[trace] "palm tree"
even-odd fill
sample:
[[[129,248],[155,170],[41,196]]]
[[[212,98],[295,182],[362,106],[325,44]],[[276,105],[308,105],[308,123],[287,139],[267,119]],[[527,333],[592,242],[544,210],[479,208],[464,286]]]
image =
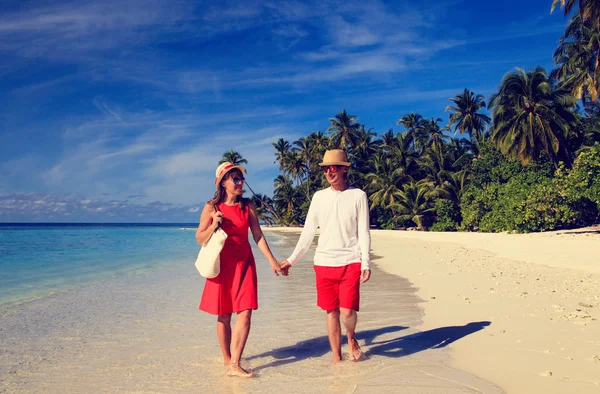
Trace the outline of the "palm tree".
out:
[[[519,69],[506,75],[503,79],[498,93],[493,95],[490,102],[490,107],[493,112],[492,141],[498,145],[503,153],[509,157],[518,158],[524,166],[536,159],[541,152],[545,152],[557,169],[559,159],[564,160],[566,165],[570,166],[571,160],[566,142],[567,138],[579,124],[579,119],[572,111],[575,107],[576,99],[564,91],[553,89],[546,73],[543,68],[539,67],[529,72]]]
[[[437,124],[443,120],[441,118],[433,119],[423,121],[424,134],[428,136],[427,138],[426,147],[439,146],[443,145],[445,140],[450,138],[443,133],[449,129],[446,127],[441,127]]]
[[[368,164],[368,159],[378,151],[382,141],[376,139],[377,134],[373,132],[371,128],[367,130],[362,124],[357,132],[357,139],[356,144],[354,148],[354,155],[358,160],[358,164]]]
[[[430,150],[429,148],[421,158],[417,159],[421,169],[427,173],[426,178],[434,187],[441,187],[452,171],[453,170],[451,157],[446,154],[445,145],[433,145]]]
[[[396,186],[404,180],[412,179],[406,173],[404,168],[397,166],[391,158],[382,153],[378,153],[373,158],[373,162],[375,171],[366,175],[367,182],[367,188],[371,193],[369,197],[371,201],[370,209],[372,210],[377,207],[386,209],[397,200],[397,193],[401,190]]]
[[[394,160],[395,165],[404,168],[407,173],[411,173],[415,168],[417,164],[415,160],[416,155],[411,149],[411,141],[407,133],[400,133],[396,135],[395,141],[392,148],[389,153],[389,154]]]
[[[279,175],[274,182],[274,201],[278,206],[282,210],[289,215],[291,214],[294,208],[295,192],[291,180],[287,179],[283,175]]]
[[[311,140],[312,148],[313,159],[321,159],[327,149],[329,149],[331,142],[328,136],[322,132],[316,131],[312,133],[307,137]]]
[[[382,145],[385,149],[389,150],[393,147],[395,142],[396,142],[396,137],[394,133],[393,129],[389,129],[388,131],[381,136]]]
[[[286,154],[290,151],[291,147],[290,143],[282,138],[279,138],[277,142],[271,144],[274,146],[276,159],[274,162],[279,162],[279,171],[283,170],[284,160]]]
[[[290,180],[283,175],[279,175],[274,179],[274,183],[273,185],[275,190],[290,182]]]
[[[600,25],[593,25],[588,22],[581,22],[580,16],[577,15],[571,19],[563,37],[559,41],[559,45],[554,54],[554,60],[558,67],[551,73],[551,77],[560,82],[560,87],[568,90],[586,105],[588,101],[595,102],[600,95]]]
[[[311,157],[308,168],[307,180],[309,185],[309,190],[315,190],[322,187],[324,179],[321,175],[321,170],[319,163],[321,162],[325,152],[330,146],[331,141],[327,135],[319,131],[317,131],[310,134],[308,138],[311,140]]]
[[[451,173],[444,183],[441,189],[441,193],[443,197],[455,203],[457,207],[460,206],[461,199],[468,185],[468,173],[465,169],[455,173]]]
[[[479,112],[487,106],[482,95],[476,95],[468,89],[464,89],[464,92],[450,99],[454,104],[446,107],[444,111],[453,111],[449,116],[449,122],[448,127],[454,126],[455,135],[458,131],[462,134],[467,133],[472,141],[481,141],[484,131],[491,121],[490,117]]]
[[[478,148],[474,147],[472,143],[468,140],[464,138],[458,139],[452,138],[446,148],[448,156],[452,162],[452,167],[456,169],[457,168],[462,168],[472,162],[473,154],[478,153],[473,151],[478,151]]]
[[[219,164],[221,164],[225,162],[229,162],[235,165],[247,164],[248,162],[247,160],[242,157],[240,153],[239,153],[235,151],[231,150],[224,153],[222,158],[219,162]]]
[[[298,186],[307,172],[306,165],[299,151],[291,151],[285,156],[284,161],[284,173],[291,177],[292,180],[295,180]]]
[[[296,168],[290,172],[296,173],[300,173],[308,178],[310,177],[311,173],[311,166],[313,159],[313,140],[308,137],[301,137],[300,139],[294,142],[295,147],[292,149],[299,154],[300,160],[295,161],[294,164],[296,166],[303,166],[303,169]],[[305,192],[308,200],[310,197],[310,184],[307,180],[305,183]],[[292,161],[287,164],[291,165]]]
[[[406,130],[406,137],[412,144],[413,148],[415,151],[419,148],[423,148],[425,144],[426,139],[423,134],[423,119],[421,115],[414,113],[409,113],[411,114],[406,114],[401,118],[397,120],[397,124],[403,126]]]
[[[600,142],[600,117],[593,112],[588,112],[588,117],[584,118],[583,128],[583,132],[581,136],[581,141],[579,145],[580,146],[576,153],[577,156],[582,152],[590,150],[594,144]]]
[[[279,218],[274,212],[272,207],[273,205],[273,200],[267,196],[261,193],[257,193],[253,195],[252,200],[256,208],[259,220],[267,223],[270,225],[274,224]]]
[[[294,147],[292,149],[293,151],[298,153],[303,162],[306,167],[310,167],[310,164],[313,159],[312,150],[313,152],[313,142],[311,138],[307,137],[302,137],[293,143]]]
[[[434,211],[433,205],[429,194],[430,194],[428,186],[422,180],[416,183],[414,181],[404,185],[402,190],[397,194],[398,200],[390,206],[392,209],[401,214],[395,219],[404,221],[408,220],[412,220],[420,230],[424,230],[424,221],[426,216]]]
[[[566,18],[577,4],[578,12],[578,16],[584,21],[588,20],[597,26],[600,25],[600,0],[553,0],[551,11],[552,13],[559,2],[561,7],[564,11],[564,15]]]
[[[343,149],[354,147],[357,139],[357,132],[360,125],[356,122],[357,118],[356,116],[347,114],[345,109],[333,118],[328,118],[331,123],[327,130],[332,132],[331,138],[334,146]]]

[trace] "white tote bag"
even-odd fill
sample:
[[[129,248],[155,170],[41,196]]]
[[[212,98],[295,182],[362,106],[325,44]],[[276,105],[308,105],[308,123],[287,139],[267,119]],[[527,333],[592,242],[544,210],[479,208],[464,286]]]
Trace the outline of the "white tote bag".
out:
[[[201,276],[208,278],[214,278],[220,274],[220,253],[224,245],[227,235],[221,227],[218,227],[208,240],[201,247],[196,260],[195,265]]]

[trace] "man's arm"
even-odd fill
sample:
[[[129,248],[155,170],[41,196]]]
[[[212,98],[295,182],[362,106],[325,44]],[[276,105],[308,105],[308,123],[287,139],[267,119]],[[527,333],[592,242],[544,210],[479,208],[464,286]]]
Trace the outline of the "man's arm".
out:
[[[358,241],[361,252],[361,269],[362,273],[361,275],[363,283],[369,280],[370,276],[370,249],[371,245],[370,228],[369,206],[367,197],[365,193],[363,193],[359,201],[358,208]]]
[[[315,195],[312,199],[303,229],[295,249],[291,256],[282,263],[282,270],[291,266],[301,259],[310,248],[319,224],[318,223],[318,202],[316,202]]]

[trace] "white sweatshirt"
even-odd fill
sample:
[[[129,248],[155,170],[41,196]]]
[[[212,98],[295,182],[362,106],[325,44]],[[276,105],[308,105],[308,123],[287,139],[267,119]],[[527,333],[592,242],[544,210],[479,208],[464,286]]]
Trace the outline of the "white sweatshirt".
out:
[[[287,260],[293,265],[304,256],[309,249],[318,227],[321,229],[313,265],[333,267],[338,267],[360,262],[362,270],[370,269],[370,254],[369,207],[366,193],[359,189],[351,187],[343,191],[336,191],[330,187],[319,191],[314,194],[310,205],[305,224],[295,250]]]

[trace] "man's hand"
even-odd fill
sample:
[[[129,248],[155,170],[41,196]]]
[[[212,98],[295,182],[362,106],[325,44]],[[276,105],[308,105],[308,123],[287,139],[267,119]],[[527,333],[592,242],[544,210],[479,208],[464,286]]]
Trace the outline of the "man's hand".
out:
[[[372,272],[368,269],[366,270],[362,270],[361,273],[361,283],[365,283],[366,282],[370,279],[371,273]]]
[[[288,260],[284,260],[281,264],[280,266],[280,270],[281,272],[284,276],[288,276],[289,274],[289,270],[291,267],[291,265]]]

